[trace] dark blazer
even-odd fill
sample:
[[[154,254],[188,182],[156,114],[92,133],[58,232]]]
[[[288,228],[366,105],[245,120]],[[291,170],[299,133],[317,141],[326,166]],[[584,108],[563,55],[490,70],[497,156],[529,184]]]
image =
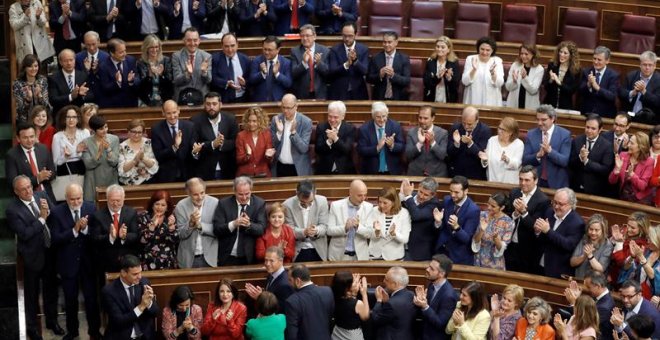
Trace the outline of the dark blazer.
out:
[[[129,206],[124,205],[120,211],[119,222],[119,226],[126,225],[127,229],[127,236],[123,243],[118,237],[112,245],[109,240],[110,228],[113,224],[113,218],[108,208],[99,209],[94,213],[94,217],[90,232],[101,265],[99,269],[106,272],[120,272],[120,260],[123,255],[130,254],[137,255],[136,247],[138,247],[137,213],[135,209]]]
[[[160,183],[175,182],[180,182],[185,181],[191,177],[194,170],[191,165],[194,161],[191,153],[193,144],[196,140],[195,129],[193,122],[178,119],[178,128],[182,133],[182,141],[178,150],[174,151],[172,147],[174,142],[169,125],[166,120],[159,121],[152,126],[151,133],[152,148],[159,165],[159,169],[156,175],[156,181]]]
[[[256,5],[250,0],[246,0],[241,7],[240,18],[240,29],[242,33],[241,36],[248,37],[257,37],[271,35],[273,31],[272,26],[277,19],[274,8],[274,0],[268,0],[258,1]],[[262,15],[255,19],[254,15],[263,1],[267,6],[266,16]]]
[[[644,315],[652,319],[656,325],[660,325],[660,312],[649,300],[643,299],[638,315]],[[660,327],[656,326],[653,334],[651,338],[654,339],[660,339]],[[632,329],[627,325],[624,331],[630,338],[633,338]],[[628,312],[627,309],[624,314]]]
[[[7,225],[16,235],[16,246],[18,253],[23,257],[23,263],[25,268],[34,272],[44,269],[46,248],[44,242],[43,225],[27,206],[17,197],[14,197],[9,204],[6,211]],[[38,206],[40,199],[44,198],[48,200],[49,207],[53,207],[52,201],[42,192],[34,192],[33,196]]]
[[[571,150],[571,135],[569,131],[559,125],[555,124],[553,133],[550,137],[550,144],[552,148],[552,152],[545,156],[545,161],[547,173],[547,180],[549,188],[557,189],[569,186],[568,167]],[[532,165],[537,167],[537,172],[539,179],[541,177],[544,159],[537,160],[536,155],[539,150],[543,138],[541,130],[537,127],[528,131],[524,144],[524,150],[522,162],[523,165]]]
[[[74,51],[76,52],[80,50],[80,43],[85,32],[85,27],[87,15],[84,1],[80,0],[70,0],[69,4],[71,12],[69,19],[71,25],[72,33],[75,34],[75,38],[70,40],[74,44],[78,44]],[[49,24],[51,32],[54,32],[54,46],[58,54],[62,49],[70,47],[69,46],[64,38],[64,24],[59,22],[59,19],[62,14],[61,1],[51,1],[49,5]]]
[[[92,0],[91,5],[87,13],[87,19],[92,25],[94,29],[99,35],[102,42],[106,42],[108,39],[108,32],[110,25],[106,19],[108,12],[106,0]],[[115,21],[115,33],[112,37],[117,37],[124,38],[130,36],[129,26],[127,25],[128,21],[125,11],[121,10],[124,6],[123,3],[129,0],[115,0],[115,7],[119,8],[119,13]]]
[[[583,192],[591,195],[606,196],[608,192],[608,177],[614,165],[614,159],[613,148],[611,142],[604,138],[600,137],[597,139],[588,155],[588,161],[585,165],[579,158],[580,151],[583,146],[587,145],[586,136],[585,134],[575,137],[572,143],[570,162],[571,168],[571,188],[578,192]]]
[[[649,81],[646,87],[646,94],[640,96],[639,98],[642,104],[642,108],[647,108],[652,110],[656,115],[660,115],[660,73],[654,72]],[[619,95],[623,111],[632,111],[635,104],[639,97],[636,96],[630,99],[629,95],[634,86],[635,82],[641,79],[641,72],[638,70],[629,72],[624,80],[624,85],[620,88]]]
[[[81,70],[86,71],[84,64],[85,59],[89,56],[86,50],[84,50],[75,54],[75,60],[76,70]],[[103,60],[110,58],[108,52],[99,49],[98,52],[99,65]]]
[[[602,117],[610,118],[614,118],[617,112],[616,105],[616,98],[619,92],[619,74],[611,67],[607,67],[601,76],[600,87],[600,91],[591,91],[587,85],[589,73],[597,73],[593,67],[583,69],[581,77],[579,89],[582,102],[581,109],[582,114],[596,113]]]
[[[570,266],[570,256],[584,234],[585,224],[581,216],[574,210],[567,214],[556,230],[552,230],[555,222],[554,210],[550,207],[546,213],[545,218],[549,220],[550,230],[546,233],[538,234],[535,242],[537,247],[543,250],[544,260],[544,275],[549,277],[560,278],[562,274],[574,276],[574,268]]]
[[[90,89],[84,97],[80,95],[76,98],[69,99],[70,92],[67,80],[62,70],[60,69],[52,75],[48,77],[49,93],[49,99],[52,107],[53,117],[56,121],[56,116],[61,108],[67,105],[75,105],[79,107],[88,102],[94,102],[95,98],[91,85],[88,81],[88,76],[85,70],[75,70],[73,80],[75,86],[81,86],[84,82]]]
[[[150,74],[150,64],[141,59],[136,63],[137,73],[140,76],[139,97],[146,105],[151,106],[150,101],[153,90],[155,77]],[[163,56],[163,58],[159,64],[163,66],[163,73],[158,78],[158,84],[157,86],[159,94],[163,103],[168,100],[173,98],[173,71],[171,58],[167,56]]]
[[[193,1],[188,1],[188,12],[191,24],[191,25],[198,29],[201,34],[205,33],[203,30],[203,22],[206,16],[206,5],[205,0],[199,0],[200,2],[198,9],[196,11],[192,9]],[[178,16],[174,16],[173,9],[172,10],[169,23],[169,40],[181,39],[183,36],[182,28],[183,20],[183,10],[180,11]]]
[[[52,210],[49,219],[49,224],[51,231],[53,244],[57,247],[57,269],[61,277],[66,278],[77,278],[80,272],[88,274],[94,273],[93,267],[94,263],[91,251],[92,247],[90,238],[91,232],[91,227],[96,209],[93,203],[89,202],[84,202],[80,208],[79,214],[80,218],[88,217],[88,231],[87,235],[81,232],[75,237],[72,230],[75,223],[68,204],[65,202],[60,204]]]
[[[277,36],[282,36],[289,33],[295,33],[291,29],[292,10],[289,5],[289,0],[275,0],[274,3],[275,4],[274,9],[277,18],[274,25],[274,34]],[[305,5],[297,9],[298,23],[298,27],[300,27],[311,22],[312,17],[314,13],[314,0],[306,0]]]
[[[136,7],[135,1],[126,1],[122,3],[124,8],[120,8],[120,12],[124,10],[128,23],[129,35],[123,39],[140,41],[143,40],[141,31],[143,11],[146,7],[142,6],[139,8]],[[153,13],[148,13],[146,15],[155,16],[157,30],[155,33],[161,40],[165,40],[165,33],[172,14],[174,1],[160,1],[159,6],[157,7],[153,7]]]
[[[435,228],[435,221],[433,215],[433,211],[436,207],[442,211],[442,203],[435,197],[419,205],[415,204],[415,196],[413,196],[402,202],[402,205],[409,211],[411,219],[411,229],[408,242],[408,252],[409,260],[418,261],[429,261],[434,253],[436,242],[438,238],[438,229]]]
[[[110,57],[108,53],[104,51],[99,49],[97,56],[98,58],[97,69],[95,70],[90,69],[88,72],[87,84],[90,89],[92,93],[100,93],[100,85],[98,75],[98,65],[104,62],[105,59],[109,59]],[[84,50],[76,54],[75,60],[76,70],[87,71],[84,64],[85,59],[89,56],[86,50]],[[96,103],[96,97],[94,101]]]
[[[331,81],[329,95],[329,99],[336,100],[368,100],[369,96],[367,90],[365,78],[367,74],[369,65],[369,50],[367,46],[356,41],[354,46],[358,57],[355,61],[348,69],[344,68],[344,64],[347,60],[346,48],[343,43],[338,44],[331,48],[329,62],[329,68],[331,77]]]
[[[376,339],[383,340],[411,340],[415,339],[413,332],[413,324],[417,315],[417,310],[413,302],[414,293],[406,289],[405,287],[391,295],[388,302],[376,303],[371,312],[371,321],[374,325],[376,330]]]
[[[206,0],[206,17],[204,20],[204,32],[209,33],[218,33],[221,31],[224,24],[225,17],[229,18],[227,24],[230,32],[238,32],[239,20],[241,8],[241,1],[233,1],[232,7],[228,8],[221,6],[221,0]]]
[[[421,310],[421,315],[424,322],[421,339],[424,340],[447,340],[451,339],[451,336],[446,334],[445,329],[455,309],[458,299],[455,290],[448,280],[441,286],[440,291],[438,291],[430,302],[428,300],[429,308],[425,310]],[[431,284],[426,287],[430,290]]]
[[[325,100],[327,97],[327,83],[329,72],[328,58],[330,50],[325,46],[315,42],[314,53],[321,53],[321,59],[319,63],[314,63],[314,96],[310,96],[310,87],[311,77],[309,68],[303,67],[305,48],[301,45],[291,49],[291,53],[290,57],[292,62],[292,67],[291,71],[292,77],[292,90],[298,99],[314,99]]]
[[[514,219],[515,226],[514,233],[518,233],[518,243],[510,243],[504,254],[506,266],[507,270],[529,273],[535,273],[543,251],[534,246],[536,238],[533,227],[536,220],[543,217],[550,206],[550,200],[544,192],[538,186],[536,190],[527,203],[527,215]],[[522,197],[522,192],[520,188],[513,188],[510,193],[509,197],[511,202],[516,199]],[[512,206],[506,209],[507,215],[512,216],[513,208]]]
[[[610,293],[604,295],[601,299],[596,301],[596,306],[598,311],[600,323],[599,322],[600,335],[600,339],[605,340],[613,340],[613,334],[612,336],[613,326],[610,321],[611,314],[614,307],[615,307],[615,303]]]
[[[230,75],[230,71],[226,56],[223,52],[216,52],[212,54],[212,75],[211,90],[220,93],[221,97],[223,103],[232,103],[237,101],[236,95],[236,91],[232,88],[227,87],[227,82],[234,79],[229,79]],[[243,72],[243,77],[247,83],[250,73],[250,61],[247,55],[240,52],[236,52],[239,60],[240,67]],[[248,95],[247,86],[241,99],[246,100]]]
[[[394,70],[394,75],[389,79],[392,86],[392,96],[389,100],[408,100],[409,96],[407,90],[410,83],[410,58],[404,53],[398,50],[396,50],[392,63],[392,67]],[[367,77],[368,82],[374,85],[372,95],[372,100],[384,100],[387,86],[387,77],[381,78],[379,73],[381,68],[386,67],[386,59],[385,52],[381,51],[372,57],[369,67]]]
[[[339,129],[337,142],[333,143],[331,148],[326,142],[326,135],[325,131],[331,127],[327,121],[317,125],[316,134],[315,153],[317,157],[316,166],[316,174],[332,174],[333,164],[336,164],[336,172],[340,174],[355,174],[355,168],[352,157],[355,138],[356,133],[356,129],[354,125],[346,121],[342,122]]]
[[[117,68],[111,57],[99,62],[98,78],[100,83],[100,88],[103,94],[98,96],[97,101],[100,108],[137,107],[138,101],[138,92],[140,84],[140,79],[136,67],[136,61],[134,57],[126,55],[126,59],[122,62],[122,81],[120,85],[117,84],[116,79]],[[134,72],[135,76],[133,83],[129,85],[128,76],[131,71]]]
[[[549,72],[552,71],[556,74],[559,74],[559,65],[553,63],[549,63],[544,77],[543,84],[546,91],[546,95],[543,101],[544,104],[549,104],[556,108],[574,110],[575,106],[573,103],[573,98],[580,82],[580,73],[574,74],[569,72],[564,75],[561,86],[557,86],[555,82],[550,82]]]
[[[286,301],[295,291],[291,285],[288,279],[288,273],[286,268],[279,276],[272,281],[268,288],[264,287],[264,289],[274,294],[278,301],[278,313],[283,314],[285,310]]]
[[[334,311],[334,296],[330,287],[311,284],[300,289],[289,297],[286,301],[285,313],[286,317],[286,340],[304,340],[309,339],[330,340],[330,326]]]
[[[238,218],[239,207],[235,195],[220,199],[214,215],[213,222],[214,233],[218,240],[218,266],[223,266],[231,254],[232,249],[237,237],[239,238],[238,253],[243,252],[249,265],[254,262],[255,240],[263,235],[266,223],[265,200],[253,194],[250,199],[250,203],[246,209],[246,212],[250,219],[250,226],[246,228],[236,226],[233,232],[229,230],[229,224]]]
[[[160,308],[155,298],[150,308],[144,310],[140,317],[137,317],[133,310],[137,304],[132,304],[119,277],[102,288],[102,302],[106,313],[108,317],[108,323],[105,330],[104,339],[115,340],[121,340],[130,339],[134,323],[138,323],[139,327],[143,334],[143,339],[151,339],[155,338],[155,319],[160,313]],[[142,278],[138,284],[136,300],[141,299],[144,289],[144,285],[150,285],[149,279]]]
[[[482,122],[478,122],[477,126],[473,129],[472,134],[473,143],[471,147],[461,142],[458,148],[454,145],[453,138],[453,132],[458,129],[461,136],[466,134],[466,130],[461,123],[454,123],[448,132],[447,150],[449,168],[449,176],[462,175],[470,179],[487,180],[486,169],[481,166],[481,161],[478,155],[479,151],[485,151],[488,141],[491,136],[491,131],[489,127]]]
[[[438,125],[433,125],[432,130],[434,134],[435,146],[429,145],[429,151],[422,146],[421,151],[417,148],[419,127],[415,127],[408,130],[405,151],[405,155],[408,162],[408,167],[407,174],[410,176],[421,176],[426,175],[436,177],[447,177],[448,173],[446,160],[447,154],[448,132]]]
[[[260,55],[253,59],[249,69],[250,72],[247,80],[251,90],[251,95],[252,101],[258,102],[273,101],[279,101],[289,90],[292,84],[291,71],[291,63],[288,58],[278,55],[278,61],[280,65],[279,74],[277,77],[273,73],[272,83],[269,85],[268,76],[265,80],[261,72],[260,64],[266,61],[264,56]]]
[[[437,60],[429,58],[426,62],[425,70],[423,75],[424,89],[424,101],[435,102],[436,92],[436,87],[441,80],[436,76],[437,72]],[[458,61],[446,61],[445,67],[447,70],[451,69],[453,73],[452,79],[450,80],[445,79],[445,95],[447,103],[456,103],[458,100],[458,87],[461,76],[459,72]]]
[[[45,145],[39,143],[35,143],[33,149],[33,154],[39,171],[45,168],[51,171],[52,175],[50,180],[45,180],[38,184],[37,177],[33,175],[29,161],[20,144],[13,147],[7,152],[5,159],[5,175],[11,189],[13,186],[12,180],[20,174],[29,177],[34,189],[38,188],[39,184],[43,185],[44,189],[48,194],[50,200],[55,202],[55,200],[50,181],[56,178],[56,169],[50,152]]]
[[[356,22],[359,16],[359,12],[356,0],[341,0],[339,6],[342,10],[341,16],[334,15],[332,11],[332,6],[335,2],[335,0],[317,0],[316,5],[316,17],[320,23],[319,34],[324,35],[338,35],[341,31],[341,25],[345,22]]]
[[[612,130],[608,131],[602,132],[600,136],[607,140],[613,144],[613,152],[614,150],[614,144],[616,143],[615,138],[614,132],[615,131]],[[620,153],[628,150],[627,146],[619,145],[619,148],[617,153]]]
[[[358,153],[361,158],[361,174],[377,174],[379,169],[379,153],[377,150],[378,138],[374,120],[370,120],[359,127],[359,134],[357,146]],[[386,160],[388,170],[391,175],[399,175],[403,173],[401,165],[401,154],[404,150],[404,140],[401,127],[398,122],[391,119],[387,119],[384,132],[386,136],[392,136],[392,134],[396,134],[393,148],[391,149],[385,144],[382,150],[385,150]]]
[[[238,126],[233,114],[224,112],[219,112],[220,116],[219,133],[223,134],[225,138],[224,143],[221,148],[213,149],[211,143],[216,137],[208,117],[207,113],[203,112],[191,118],[194,125],[196,140],[199,143],[204,143],[196,163],[198,176],[205,180],[213,180],[217,164],[220,162],[223,179],[234,179],[236,168],[235,142],[238,131]]]
[[[437,252],[445,254],[456,264],[474,265],[474,254],[471,249],[472,238],[476,230],[479,226],[480,212],[479,206],[468,197],[461,207],[457,215],[460,228],[454,232],[452,228],[448,223],[449,217],[455,213],[456,206],[450,196],[446,196],[443,202],[444,210],[444,214],[437,241],[436,248]]]

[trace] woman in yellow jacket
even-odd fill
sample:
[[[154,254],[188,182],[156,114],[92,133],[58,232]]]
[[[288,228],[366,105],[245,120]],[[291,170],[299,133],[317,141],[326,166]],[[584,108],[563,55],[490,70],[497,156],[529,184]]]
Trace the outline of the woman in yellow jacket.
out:
[[[458,339],[467,340],[485,340],[490,326],[491,318],[488,308],[487,296],[483,285],[475,281],[473,281],[461,290],[459,301],[453,314],[446,327],[446,333],[452,335],[452,340]]]

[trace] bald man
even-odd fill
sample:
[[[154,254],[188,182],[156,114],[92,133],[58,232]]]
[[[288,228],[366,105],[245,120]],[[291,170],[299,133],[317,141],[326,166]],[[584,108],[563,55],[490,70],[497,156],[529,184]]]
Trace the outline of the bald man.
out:
[[[73,50],[67,49],[63,49],[59,54],[58,58],[60,69],[49,77],[48,81],[49,89],[49,99],[53,109],[53,116],[56,116],[57,112],[63,107],[67,105],[72,105],[81,106],[86,103],[94,101],[94,95],[88,83],[88,75],[86,71],[80,69],[76,69],[75,54]]]
[[[328,259],[331,261],[344,261],[365,260],[369,260],[368,244],[366,239],[356,233],[360,220],[364,220],[373,207],[372,203],[366,202],[368,190],[366,184],[361,180],[357,179],[351,182],[349,190],[349,196],[343,199],[335,201],[331,203],[327,234],[331,239],[328,252]]]
[[[481,165],[481,161],[477,153],[485,150],[491,134],[490,128],[485,124],[479,121],[479,112],[477,108],[470,106],[464,108],[461,118],[461,122],[454,123],[449,131],[449,136],[447,144],[447,152],[449,161],[449,176],[461,175],[470,179],[487,180],[486,171]]]
[[[81,186],[75,183],[67,186],[65,194],[65,201],[53,209],[49,218],[49,224],[51,228],[53,244],[57,251],[57,271],[61,278],[62,286],[65,298],[66,323],[67,333],[64,339],[72,339],[79,336],[78,307],[78,296],[80,287],[84,295],[86,317],[89,327],[88,333],[91,338],[100,339],[100,315],[96,295],[95,273],[93,266],[92,250],[89,228],[95,212],[95,204],[83,201],[83,190]]]
[[[192,177],[192,170],[188,164],[192,164],[192,146],[196,138],[195,134],[194,124],[187,120],[179,120],[180,111],[176,102],[172,100],[167,100],[162,107],[162,112],[164,120],[158,122],[151,128],[152,147],[156,158],[159,164],[159,170],[155,177],[157,182],[163,183],[174,182],[182,182]]]

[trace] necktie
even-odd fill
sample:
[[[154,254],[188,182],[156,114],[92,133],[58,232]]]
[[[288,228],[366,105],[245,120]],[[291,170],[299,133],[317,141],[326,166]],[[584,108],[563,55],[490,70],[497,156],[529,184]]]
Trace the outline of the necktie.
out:
[[[73,91],[74,88],[73,75],[69,74],[67,77],[67,83],[70,91]]]
[[[596,81],[599,85],[600,84],[601,76],[601,72],[596,72]]]
[[[310,83],[309,92],[311,93],[315,92],[314,83],[314,55],[313,52],[309,60],[308,65],[310,77]]]
[[[630,310],[629,312],[628,310],[628,314],[627,312],[625,316],[625,321],[627,321],[633,316],[637,314],[637,313],[633,312],[635,311]]]
[[[386,75],[386,85],[385,96],[384,94],[385,99],[391,99],[393,95],[393,91],[390,77]],[[391,55],[387,55],[387,57],[386,66],[391,67],[392,65],[392,57]]]
[[[546,161],[547,157],[543,157],[542,161],[542,165],[541,178],[542,179],[546,181],[548,180],[547,167]],[[547,143],[549,140],[548,132],[547,131],[543,131],[543,143]]]
[[[80,218],[79,215],[79,210],[74,210],[74,223],[77,223]]]
[[[106,34],[108,39],[109,39],[112,37],[114,29],[114,19],[113,22],[110,23],[110,25],[108,25],[108,29]],[[107,13],[110,13],[115,6],[115,0],[110,0],[110,4]]]
[[[32,174],[35,178],[38,177],[38,169],[35,161],[33,155],[32,156],[33,149],[27,150],[29,162]],[[36,187],[36,191],[40,191],[43,190],[43,186],[40,184]]]
[[[237,79],[235,79],[235,74],[233,66],[233,62],[232,58],[228,58],[228,68],[229,72],[228,79],[233,81],[236,83],[237,83]]]
[[[92,68],[95,60],[94,55],[93,54],[90,59],[90,63],[92,64]]]
[[[267,100],[268,101],[272,101],[273,99],[272,90],[273,76],[274,78],[273,71],[273,60],[269,60],[268,63],[268,73],[266,77]]]
[[[588,139],[588,148],[587,146],[588,151],[591,151],[593,146],[594,141],[590,139],[589,141]]]
[[[245,253],[244,248],[239,240],[243,237],[241,236],[240,235],[240,229],[237,229],[236,236],[236,256],[240,258],[241,257],[245,257]],[[244,214],[246,214],[247,204],[240,204],[241,208],[239,213],[239,217],[243,215]]]
[[[123,71],[122,62],[119,62],[115,65],[117,65],[117,69],[122,75],[123,76]],[[123,79],[123,77],[121,78]]]
[[[273,278],[274,277],[270,274],[269,274],[266,281],[266,285],[265,289],[267,290],[269,289],[271,284],[272,284]]]
[[[435,286],[432,284],[430,284],[427,291],[427,295],[426,297],[428,305],[429,303],[430,305],[432,301],[435,294]]]
[[[113,216],[113,226],[118,237],[119,231],[119,223],[118,216],[120,216],[116,213],[114,213]]]
[[[379,172],[387,172],[387,168],[385,150],[386,145],[380,150],[379,155]],[[383,138],[384,134],[384,128],[379,126],[378,131],[378,139],[379,141]]]
[[[31,201],[29,205],[31,210],[33,214],[36,218],[39,218],[40,212],[38,207],[35,201]]]
[[[42,231],[44,240],[44,247],[49,248],[51,244],[51,237],[50,232],[47,226],[44,223]],[[30,207],[32,211],[36,218],[39,218],[40,214],[39,209],[36,203],[34,200],[30,202]]]
[[[129,287],[129,289],[131,297],[131,306],[136,306],[140,303],[140,299],[138,295],[137,285],[132,285],[134,286]],[[136,338],[140,338],[142,334],[139,325],[138,321],[136,320],[133,324],[133,333],[134,331]]]
[[[459,211],[460,211],[461,207],[460,205],[456,205],[454,211],[454,215],[458,215]]]
[[[642,110],[643,106],[642,101],[641,95],[642,96],[641,92],[639,93],[638,93],[635,99],[635,102],[632,111],[635,113],[637,113]],[[649,79],[647,78],[642,78],[642,80],[646,83],[644,84],[648,84]]]
[[[174,125],[169,126],[171,127],[171,132],[173,140],[175,138],[177,133],[176,128],[176,126]]]
[[[291,28],[295,30],[296,28],[297,30],[299,26],[298,17],[298,0],[293,0],[291,16]]]
[[[244,214],[245,212],[246,214],[247,204],[241,204],[241,206],[240,215]]]
[[[192,65],[193,71],[195,67],[195,54],[190,54],[189,57],[190,64]]]
[[[62,28],[63,38],[66,40],[71,40],[70,20],[69,16],[65,16]]]

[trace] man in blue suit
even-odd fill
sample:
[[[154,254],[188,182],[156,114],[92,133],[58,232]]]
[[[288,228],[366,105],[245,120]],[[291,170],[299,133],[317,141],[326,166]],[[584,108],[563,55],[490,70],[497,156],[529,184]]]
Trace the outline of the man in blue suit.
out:
[[[413,326],[417,313],[415,305],[413,304],[414,294],[407,289],[409,281],[409,277],[405,268],[398,266],[390,268],[387,272],[383,281],[383,286],[378,286],[375,291],[376,303],[371,311],[370,317],[371,321],[375,327],[376,335],[376,339],[399,340],[411,340],[415,339],[413,332]]]
[[[112,39],[107,43],[108,51],[111,57],[102,61],[99,65],[98,77],[100,82],[99,86],[102,92],[98,92],[97,102],[100,108],[127,107],[137,107],[138,101],[138,91],[140,80],[136,68],[136,61],[134,57],[127,55],[126,48],[126,43],[120,39]]]
[[[183,6],[183,2],[179,0],[172,0],[173,4],[170,19],[169,27],[170,29],[168,38],[171,40],[180,39],[184,36],[185,30],[189,27],[195,27],[199,32],[203,32],[203,21],[206,17],[206,7],[205,0],[191,0],[187,1],[188,5],[187,11],[184,11],[181,7]],[[190,26],[184,28],[184,21],[188,23]],[[184,20],[184,15],[188,16],[187,20]]]
[[[582,114],[595,113],[603,117],[612,118],[617,114],[616,103],[616,98],[619,92],[619,74],[611,68],[607,68],[611,52],[607,47],[599,46],[594,50],[593,57],[593,66],[583,69],[579,89],[579,93],[582,100],[582,105],[581,110]]]
[[[274,27],[274,32],[276,36],[282,36],[289,33],[297,33],[300,27],[311,22],[311,19],[314,13],[314,0],[275,0],[275,13],[277,18]]]
[[[447,142],[447,151],[450,176],[461,175],[471,179],[486,180],[486,171],[481,165],[481,161],[479,157],[479,152],[484,151],[491,136],[490,128],[479,120],[479,112],[476,107],[468,106],[463,109],[461,117],[461,122],[454,123],[449,131],[449,139]]]
[[[453,263],[445,254],[439,254],[432,257],[426,269],[425,274],[426,279],[430,281],[427,288],[420,286],[416,287],[413,302],[420,309],[423,321],[422,340],[448,340],[452,337],[446,334],[445,329],[456,307],[458,299],[452,285],[447,279],[451,271]]]
[[[162,107],[162,112],[165,119],[155,123],[152,127],[151,132],[152,148],[159,165],[159,169],[156,175],[156,181],[160,183],[179,182],[185,181],[192,177],[193,169],[190,165],[193,160],[192,153],[192,147],[196,140],[195,128],[193,123],[187,120],[179,120],[180,108],[174,100],[167,100]]]
[[[99,65],[105,61],[105,60],[110,58],[110,55],[105,51],[99,49],[99,45],[101,41],[98,33],[94,31],[89,31],[84,34],[83,39],[84,49],[76,54],[75,59],[75,64],[76,70],[84,71],[88,73],[87,84],[92,93],[100,93],[99,91],[100,85],[98,79],[98,75]]]
[[[549,105],[542,105],[537,108],[536,116],[538,128],[529,130],[524,145],[524,152],[522,161],[522,165],[532,165],[537,167],[537,171],[540,175],[539,186],[552,188],[555,189],[569,186],[568,168],[571,149],[571,133],[566,129],[555,124],[557,117],[555,109]]]
[[[90,220],[94,218],[95,208],[94,204],[89,202],[83,202],[83,192],[81,186],[75,183],[69,185],[66,189],[65,195],[66,201],[51,211],[50,222],[53,243],[57,248],[57,269],[60,276],[65,299],[66,322],[67,334],[64,339],[73,339],[79,336],[78,305],[79,288],[82,288],[84,298],[86,317],[89,328],[88,333],[91,338],[100,339],[100,315],[97,296],[94,265],[92,257],[92,248],[89,230]]]
[[[660,313],[653,303],[645,299],[642,295],[640,283],[634,280],[627,280],[622,285],[620,289],[620,295],[623,301],[625,309],[622,312],[617,306],[613,309],[610,320],[617,332],[621,333],[625,332],[631,339],[635,338],[631,328],[626,321],[632,316],[637,315],[643,315],[652,319],[656,326],[653,334],[652,339],[660,339]]]
[[[217,52],[212,54],[212,75],[211,90],[220,93],[223,104],[224,103],[246,102],[248,100],[247,85],[246,80],[250,73],[249,70],[250,60],[246,55],[238,51],[238,42],[234,33],[228,33],[222,36],[222,52]]]
[[[359,11],[356,0],[318,0],[316,8],[316,16],[320,23],[320,27],[319,34],[324,35],[339,35],[341,32],[342,24],[346,22],[356,22],[359,16],[358,10]]]
[[[367,77],[368,82],[374,85],[372,95],[372,99],[377,100],[408,100],[408,94],[407,90],[410,83],[410,59],[405,53],[395,50],[398,43],[398,34],[392,31],[388,31],[383,34],[383,51],[374,55],[369,65]]]
[[[575,209],[577,205],[577,201],[574,190],[567,188],[561,188],[556,191],[552,204],[552,208],[547,210],[545,217],[537,219],[533,227],[536,235],[535,243],[538,249],[541,249],[542,253],[537,274],[558,278],[563,274],[573,276],[575,272],[575,268],[570,265],[570,261],[571,255],[577,245],[584,234],[585,226],[584,221]]]
[[[308,176],[312,174],[312,169],[308,151],[311,137],[312,127],[312,120],[297,110],[297,98],[292,94],[287,94],[283,97],[280,105],[283,112],[273,117],[270,126],[273,146],[276,150],[274,157],[275,161],[272,166],[271,170],[274,177],[293,176]]]
[[[304,340],[309,339],[330,340],[330,336],[329,329],[335,306],[333,293],[329,286],[318,286],[312,283],[309,269],[303,264],[294,264],[289,270],[289,276],[296,291],[286,301],[285,313],[286,317],[286,338],[289,340]]]
[[[271,26],[277,19],[275,14],[274,5],[275,7],[274,0],[251,0],[243,2],[240,11],[241,11],[239,19],[240,21],[240,25],[241,37],[256,37],[272,35],[273,31]]]
[[[436,193],[438,185],[433,177],[425,177],[418,185],[417,192],[413,196],[413,186],[407,178],[403,180],[400,187],[400,194],[402,206],[406,208],[410,214],[412,226],[409,237],[408,246],[404,260],[421,261],[426,261],[430,259],[433,254],[435,249],[435,245],[438,235],[438,231],[435,227],[435,222],[433,214],[435,209],[442,209],[440,201],[436,197]]]
[[[434,211],[435,226],[440,228],[439,236],[437,241],[436,250],[441,254],[447,255],[455,264],[474,265],[474,255],[471,249],[472,238],[479,225],[480,207],[468,197],[469,183],[467,178],[463,176],[456,176],[451,179],[449,187],[450,195],[445,197],[443,203],[444,209],[442,212],[438,211]]]
[[[366,45],[359,43],[355,40],[357,33],[357,25],[353,22],[345,22],[342,26],[341,32],[342,36],[342,43],[338,44],[331,48],[329,59],[329,68],[331,83],[329,94],[329,99],[338,100],[369,100],[366,84],[365,77],[367,75],[369,63],[369,50]]]
[[[632,71],[627,74],[623,85],[620,90],[619,95],[623,108],[627,111],[637,113],[645,108],[654,112],[656,117],[656,122],[660,122],[657,115],[660,115],[660,75],[656,71],[657,55],[652,51],[645,51],[640,56],[640,69]],[[654,122],[644,122],[651,124]]]
[[[257,102],[276,101],[280,101],[284,95],[288,91],[292,84],[291,71],[291,63],[288,58],[279,55],[281,45],[281,41],[275,36],[267,36],[263,41],[263,55],[254,58],[249,68],[250,74],[248,81],[251,91],[251,100]]]
[[[278,246],[271,246],[265,250],[264,266],[268,274],[265,287],[256,286],[248,282],[245,286],[245,291],[252,299],[256,300],[260,293],[264,290],[268,291],[274,294],[278,301],[279,311],[280,315],[284,313],[286,300],[295,292],[289,281],[289,277],[286,269],[283,265],[284,255],[283,249]]]
[[[595,299],[599,317],[600,340],[612,340],[613,336],[612,332],[613,326],[610,320],[615,303],[609,290],[606,276],[602,273],[591,271],[584,276],[584,284],[585,292]],[[572,305],[576,304],[572,301],[568,302]]]
[[[400,124],[394,120],[388,119],[389,110],[385,103],[381,102],[373,102],[371,111],[373,119],[363,124],[359,129],[357,148],[358,153],[361,158],[361,174],[372,174],[399,175],[403,173],[401,165],[401,157],[404,147],[404,141]]]

